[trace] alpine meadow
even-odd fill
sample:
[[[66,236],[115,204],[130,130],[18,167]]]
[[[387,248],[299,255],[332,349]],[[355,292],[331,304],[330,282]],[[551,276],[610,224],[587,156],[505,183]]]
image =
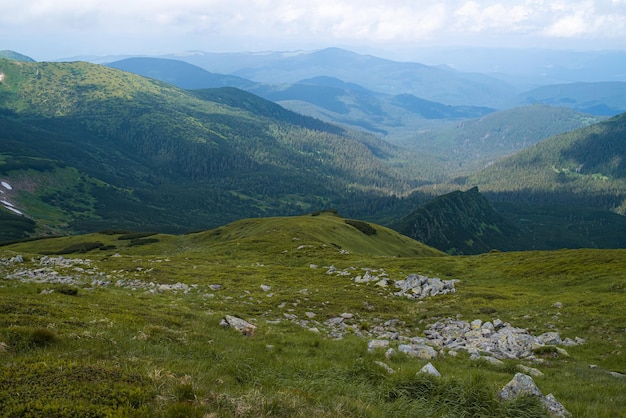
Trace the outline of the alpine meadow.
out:
[[[531,74],[462,72],[449,66],[394,61],[332,47],[311,52],[215,53],[192,51],[182,54],[95,57],[39,62],[15,51],[0,51],[0,417],[559,417],[626,418],[626,104],[623,78],[583,79],[584,69],[600,75],[598,56],[560,55],[555,68],[575,68],[569,73],[545,65]],[[621,55],[606,53],[606,62],[619,63]]]

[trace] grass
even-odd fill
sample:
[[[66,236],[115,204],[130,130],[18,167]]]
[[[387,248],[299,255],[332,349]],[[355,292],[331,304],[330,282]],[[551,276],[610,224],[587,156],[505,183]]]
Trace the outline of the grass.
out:
[[[544,394],[552,393],[575,417],[617,417],[625,415],[626,381],[609,375],[609,371],[626,373],[624,318],[626,274],[626,250],[567,250],[551,252],[494,253],[468,257],[454,257],[426,251],[419,255],[392,256],[377,248],[373,254],[366,249],[389,241],[382,227],[371,237],[329,215],[311,217],[246,221],[215,230],[180,236],[154,235],[158,241],[134,247],[114,234],[93,234],[20,243],[0,248],[0,259],[20,253],[26,262],[12,265],[0,264],[0,364],[0,416],[208,416],[212,417],[251,416],[365,416],[369,417],[450,416],[538,417],[546,415],[536,400],[526,398],[508,404],[497,400],[497,391],[512,378],[520,361],[510,360],[499,366],[470,360],[467,355],[439,357],[432,362],[444,377],[438,379],[416,374],[426,362],[399,354],[386,359],[384,351],[367,352],[368,339],[357,334],[396,317],[400,322],[396,327],[403,335],[420,336],[428,324],[447,317],[489,320],[497,318],[536,333],[558,330],[563,338],[585,337],[586,344],[566,348],[569,356],[555,356],[546,348],[542,364],[527,364],[540,369],[545,375],[534,379]],[[413,272],[457,280],[457,293],[417,302],[397,298],[372,285],[356,285],[348,277],[325,274],[331,263],[339,269],[360,268],[384,269],[396,281]],[[44,252],[55,252],[81,243],[98,242],[118,248],[63,256],[92,260],[89,265],[42,266],[38,261]],[[8,277],[24,269],[48,268],[83,281],[73,286],[19,281]],[[346,320],[351,329],[340,341],[327,336],[324,321],[347,311],[355,316]],[[243,317],[257,326],[255,336],[247,337],[218,325],[226,314]],[[159,285],[187,284],[187,290],[159,290]],[[92,278],[110,282],[109,287],[91,285]],[[135,283],[135,289],[114,285],[119,280]],[[384,362],[396,372],[390,375],[375,362]],[[351,250],[344,253],[331,242]],[[315,325],[321,332],[307,330]],[[76,293],[59,291],[76,288]]]

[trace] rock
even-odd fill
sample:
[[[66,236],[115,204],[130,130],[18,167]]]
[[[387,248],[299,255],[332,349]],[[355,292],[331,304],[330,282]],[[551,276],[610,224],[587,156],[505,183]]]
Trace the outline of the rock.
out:
[[[437,358],[437,353],[432,347],[424,345],[409,345],[403,344],[398,346],[398,351],[402,352],[406,354],[411,357],[420,358],[426,360],[431,360]]]
[[[375,361],[375,365],[376,364],[383,368],[388,374],[392,374],[396,372],[389,366],[385,363],[380,361]]]
[[[423,299],[428,297],[446,294],[455,292],[455,280],[443,281],[438,278],[431,278],[415,274],[411,274],[403,280],[396,281],[394,285],[401,290],[393,294],[397,296],[405,296],[412,299]]]
[[[500,366],[504,365],[504,361],[503,363],[502,361],[490,356],[477,356],[479,357],[475,359],[484,361],[493,365]]]
[[[525,374],[520,373],[516,373],[513,379],[503,387],[499,393],[499,397],[504,400],[512,400],[522,396],[532,396],[543,397],[543,395],[531,377]]]
[[[563,304],[561,302],[557,302],[552,305],[552,307],[553,307],[557,309],[559,309],[563,308]]]
[[[392,357],[396,354],[396,350],[393,348],[389,348],[385,353],[385,358],[389,360]]]
[[[430,362],[423,366],[417,374],[427,374],[432,375],[437,377],[441,377],[441,374]]]
[[[539,344],[550,345],[556,345],[561,344],[562,341],[558,332],[549,332],[542,334],[537,337],[537,341]]]
[[[244,335],[249,336],[255,335],[256,326],[251,324],[244,320],[240,318],[228,315],[227,315],[221,320],[220,324],[221,326],[234,328],[238,331]]]
[[[261,285],[260,287],[262,291],[267,292],[270,290],[271,290],[271,286],[267,285]]]
[[[312,312],[305,312],[305,316],[310,319],[317,317],[316,316],[316,314]]]
[[[470,324],[470,328],[473,330],[475,330],[481,328],[482,324],[482,321],[479,319],[475,319],[477,320],[473,320]]]
[[[544,397],[541,401],[544,406],[552,416],[561,418],[570,417],[572,416],[570,412],[550,393]]]
[[[20,255],[16,255],[10,259],[10,263],[23,263],[24,261],[22,256]]]
[[[388,348],[390,344],[391,343],[387,340],[370,340],[368,344],[368,351],[373,351],[377,349]]]
[[[341,317],[345,319],[352,319],[354,315],[351,313],[343,313],[339,315],[341,316]]]
[[[516,367],[519,371],[534,377],[541,377],[544,375],[540,370],[530,367],[523,365],[519,365]]]
[[[608,373],[613,377],[618,378],[625,378],[626,376],[626,375],[618,372],[614,372],[612,371]]]
[[[209,288],[214,291],[219,290],[223,288],[223,285],[219,284],[213,284],[209,285]]]

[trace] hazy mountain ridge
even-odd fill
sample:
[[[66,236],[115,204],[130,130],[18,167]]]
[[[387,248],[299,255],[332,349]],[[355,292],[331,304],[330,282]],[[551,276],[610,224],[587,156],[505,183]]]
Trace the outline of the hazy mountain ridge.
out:
[[[562,84],[558,84],[539,87],[519,95],[514,102],[520,104],[532,104],[541,103],[556,106],[568,107],[577,111],[596,115],[613,116],[626,111],[626,82],[607,81],[605,82],[594,82]]]

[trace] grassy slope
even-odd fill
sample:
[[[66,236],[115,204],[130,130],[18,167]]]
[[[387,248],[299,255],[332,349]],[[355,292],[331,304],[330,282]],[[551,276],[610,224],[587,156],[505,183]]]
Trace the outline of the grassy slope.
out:
[[[548,252],[497,253],[468,257],[449,257],[398,237],[375,225],[378,234],[369,237],[344,223],[342,219],[323,212],[320,216],[242,221],[214,230],[181,236],[153,235],[160,242],[130,247],[116,235],[95,235],[50,239],[2,247],[1,258],[21,253],[27,261],[17,267],[40,268],[30,262],[30,253],[59,250],[82,241],[118,245],[115,249],[68,256],[93,259],[93,264],[80,273],[69,267],[62,274],[100,275],[101,280],[139,280],[143,282],[198,284],[190,293],[148,292],[112,286],[92,290],[80,289],[77,296],[39,291],[59,286],[47,284],[26,284],[13,280],[0,279],[0,340],[3,344],[0,405],[9,410],[60,416],[93,411],[142,416],[311,416],[542,416],[533,403],[500,404],[493,398],[498,389],[512,378],[517,361],[507,361],[503,367],[468,361],[467,354],[432,361],[444,376],[442,380],[414,377],[425,361],[399,356],[386,360],[382,352],[367,353],[367,340],[352,335],[338,341],[311,332],[285,319],[285,313],[306,321],[305,312],[313,312],[320,323],[345,311],[356,315],[349,323],[359,331],[393,318],[401,319],[398,329],[405,335],[420,335],[426,324],[459,314],[465,320],[498,318],[537,333],[558,329],[563,337],[586,337],[586,344],[568,349],[569,357],[552,358],[538,366],[546,376],[534,379],[544,394],[552,393],[577,417],[623,417],[626,400],[626,381],[609,376],[606,371],[626,372],[623,350],[626,338],[623,328],[626,280],[626,253],[621,250],[576,250]],[[412,272],[459,280],[456,294],[428,299],[422,303],[395,298],[377,287],[353,284],[348,277],[326,275],[326,268],[313,268],[309,265],[385,269],[393,280]],[[258,325],[256,336],[247,338],[217,325],[224,314],[238,315]],[[417,256],[389,257],[385,245],[403,241],[408,253],[419,251]],[[387,362],[397,373],[388,376],[374,361]],[[210,290],[209,284],[223,284],[222,290]],[[342,254],[332,243],[353,251]],[[268,293],[260,288],[261,284],[273,287]]]

